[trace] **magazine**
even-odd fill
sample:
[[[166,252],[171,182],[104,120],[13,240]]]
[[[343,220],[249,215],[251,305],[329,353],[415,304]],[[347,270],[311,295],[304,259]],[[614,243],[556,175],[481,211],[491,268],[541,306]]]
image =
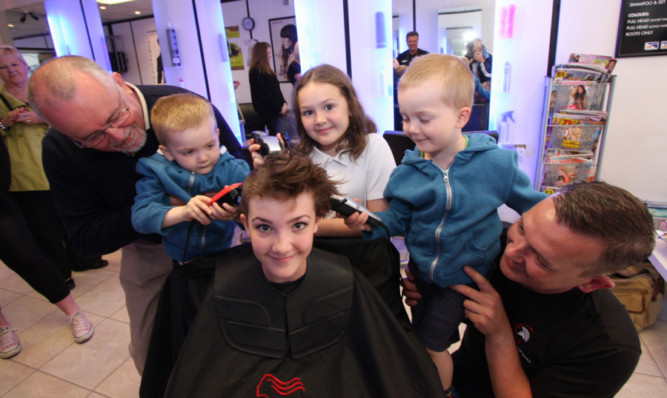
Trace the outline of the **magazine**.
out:
[[[593,81],[563,80],[553,84],[552,85],[549,102],[549,114],[557,113],[563,110],[587,110],[599,108],[598,97],[596,94],[598,82]]]
[[[554,65],[552,73],[555,83],[565,80],[594,81],[599,82],[606,82],[609,80],[610,76],[602,66],[591,64],[566,64]]]
[[[603,66],[607,73],[611,74],[617,62],[615,58],[609,56],[605,56],[588,54],[575,53],[571,53],[570,57],[568,61],[570,63],[595,64]]]
[[[550,124],[547,127],[547,132],[545,142],[545,150],[551,148],[565,148],[583,150],[593,150],[596,146],[605,124],[607,115],[605,111],[587,110],[563,110],[552,116]]]
[[[543,186],[558,187],[579,182],[590,181],[594,176],[593,152],[564,149],[548,149],[544,169],[544,178],[542,184]]]
[[[594,125],[604,125],[606,121],[606,117],[607,113],[605,111],[589,110],[577,110],[566,109],[554,114],[551,121],[551,124],[558,125],[571,125],[575,124]]]

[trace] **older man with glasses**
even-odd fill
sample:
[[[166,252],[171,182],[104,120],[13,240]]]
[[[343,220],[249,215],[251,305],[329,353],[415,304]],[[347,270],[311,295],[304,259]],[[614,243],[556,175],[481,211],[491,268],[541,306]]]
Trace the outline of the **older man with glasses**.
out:
[[[65,56],[48,61],[34,72],[28,83],[28,100],[39,115],[52,126],[43,141],[43,163],[57,207],[72,247],[81,254],[91,256],[113,252],[122,247],[120,281],[125,293],[131,332],[130,353],[139,372],[143,371],[159,294],[163,284],[171,269],[171,260],[164,252],[159,236],[138,234],[131,226],[131,209],[135,194],[135,183],[140,176],[135,172],[136,159],[153,155],[157,150],[158,144],[149,120],[150,110],[160,97],[188,91],[181,88],[163,85],[145,86],[128,84],[119,73],[109,74],[90,59],[77,56]],[[220,141],[232,155],[243,159],[240,145],[218,110],[214,109],[220,135]]]

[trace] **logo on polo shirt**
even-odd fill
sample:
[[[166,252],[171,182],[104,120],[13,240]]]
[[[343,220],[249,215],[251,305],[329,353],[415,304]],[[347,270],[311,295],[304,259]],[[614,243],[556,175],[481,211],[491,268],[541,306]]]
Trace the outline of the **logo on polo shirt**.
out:
[[[520,323],[514,328],[515,338],[517,345],[520,345],[528,342],[531,338],[531,336],[534,330],[531,326],[527,325],[528,324]]]

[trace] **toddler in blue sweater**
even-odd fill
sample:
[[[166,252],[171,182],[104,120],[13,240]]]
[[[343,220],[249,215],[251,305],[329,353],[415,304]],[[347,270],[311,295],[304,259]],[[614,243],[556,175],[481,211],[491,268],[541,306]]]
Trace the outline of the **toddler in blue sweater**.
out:
[[[135,169],[143,176],[136,184],[137,193],[132,210],[132,222],[135,229],[142,233],[156,233],[162,235],[165,250],[179,265],[222,251],[230,246],[236,224],[232,221],[236,216],[236,208],[224,203],[222,207],[216,203],[209,206],[210,196],[228,185],[244,181],[249,172],[247,163],[230,155],[224,146],[220,147],[215,118],[211,104],[201,97],[191,94],[178,94],[159,98],[152,110],[150,119],[160,145],[158,152],[150,157],[140,159]],[[173,205],[174,198],[184,204]]]
[[[440,54],[428,54],[414,60],[398,82],[398,100],[403,121],[403,131],[416,143],[416,149],[406,152],[401,164],[394,170],[383,194],[389,205],[388,211],[376,213],[393,236],[404,236],[410,256],[409,269],[415,275],[417,286],[422,298],[412,312],[413,325],[438,369],[443,387],[451,394],[453,363],[447,350],[464,315],[463,296],[448,287],[472,282],[462,269],[466,264],[486,275],[501,249],[499,237],[504,227],[496,211],[504,203],[521,214],[546,196],[532,189],[529,177],[519,169],[515,153],[498,147],[493,138],[485,134],[463,135],[462,129],[469,120],[474,94],[473,76],[465,63],[458,57]],[[364,238],[373,239],[387,235],[383,228],[371,228],[366,222],[368,214],[357,213],[345,219],[350,228],[364,231]]]

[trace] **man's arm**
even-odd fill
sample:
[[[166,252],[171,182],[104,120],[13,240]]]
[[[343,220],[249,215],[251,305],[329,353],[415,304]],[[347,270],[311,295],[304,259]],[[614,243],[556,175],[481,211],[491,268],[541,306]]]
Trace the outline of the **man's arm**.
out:
[[[463,268],[478,286],[479,291],[465,285],[456,285],[451,288],[469,298],[464,301],[465,315],[485,337],[485,347],[490,378],[496,398],[515,398],[532,397],[530,383],[523,369],[514,340],[511,327],[498,292],[494,289],[486,278],[472,268],[467,266]]]
[[[52,129],[43,140],[43,164],[57,208],[69,242],[75,251],[82,255],[91,257],[112,252],[136,240],[138,235],[131,226],[131,197],[125,204],[124,189],[115,190],[110,198],[105,198],[96,183],[88,179],[92,173],[84,168],[91,166],[73,158],[68,139]],[[106,183],[111,187],[118,183],[125,185],[134,183],[134,166],[111,160],[105,165],[117,173],[117,179]],[[130,170],[129,178],[126,168]]]

